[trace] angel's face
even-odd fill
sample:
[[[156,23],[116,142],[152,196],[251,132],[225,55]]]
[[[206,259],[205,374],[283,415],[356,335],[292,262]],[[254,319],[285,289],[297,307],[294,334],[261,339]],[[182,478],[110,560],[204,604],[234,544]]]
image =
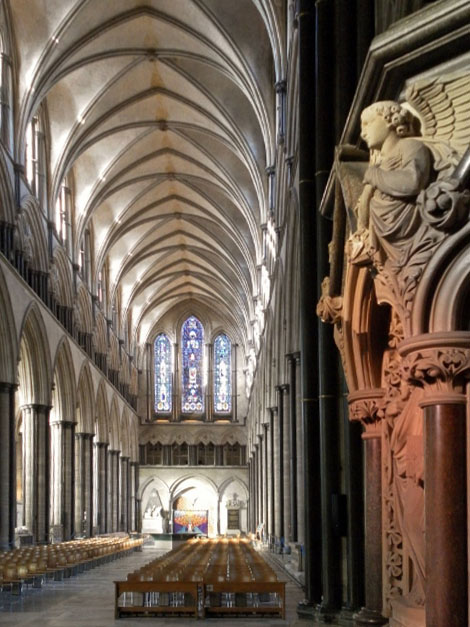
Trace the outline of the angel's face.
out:
[[[369,108],[364,110],[361,116],[361,137],[367,144],[370,149],[380,149],[391,131],[385,120],[379,113],[372,108]]]

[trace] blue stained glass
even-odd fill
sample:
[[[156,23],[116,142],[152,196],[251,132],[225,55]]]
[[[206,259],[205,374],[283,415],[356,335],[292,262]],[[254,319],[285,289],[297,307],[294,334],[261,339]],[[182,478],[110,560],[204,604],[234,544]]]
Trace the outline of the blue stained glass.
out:
[[[202,413],[204,409],[203,382],[203,359],[204,331],[201,323],[195,316],[190,316],[183,325],[182,330],[182,412],[187,413]]]
[[[231,342],[225,334],[221,334],[215,339],[214,346],[214,408],[217,413],[228,413],[232,410],[231,399]]]
[[[168,338],[164,333],[157,336],[154,344],[155,374],[155,412],[170,412],[172,409],[172,373],[171,344]]]

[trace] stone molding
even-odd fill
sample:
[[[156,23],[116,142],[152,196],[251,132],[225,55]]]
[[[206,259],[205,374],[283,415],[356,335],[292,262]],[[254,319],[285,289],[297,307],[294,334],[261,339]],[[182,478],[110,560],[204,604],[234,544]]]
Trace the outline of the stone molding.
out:
[[[363,439],[375,438],[381,436],[381,417],[379,413],[382,406],[382,402],[385,392],[384,388],[370,388],[353,392],[348,395],[349,411],[349,419],[353,422],[361,422],[364,428]]]
[[[464,398],[465,386],[470,379],[470,332],[462,331],[454,331],[419,335],[401,342],[398,348],[399,352],[402,357],[402,371],[405,378],[412,384],[423,388],[433,396],[434,404],[443,402],[448,403],[461,403]],[[423,401],[422,407],[431,404],[431,398],[429,397]]]

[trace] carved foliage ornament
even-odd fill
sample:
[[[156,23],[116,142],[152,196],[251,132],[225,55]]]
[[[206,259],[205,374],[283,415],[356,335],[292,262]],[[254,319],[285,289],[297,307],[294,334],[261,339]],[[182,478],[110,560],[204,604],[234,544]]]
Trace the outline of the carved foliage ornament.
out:
[[[466,381],[470,380],[470,349],[460,348],[431,348],[417,351],[408,355],[403,359],[402,366],[403,375],[410,382],[423,387],[431,387],[437,391],[454,392],[462,389]]]

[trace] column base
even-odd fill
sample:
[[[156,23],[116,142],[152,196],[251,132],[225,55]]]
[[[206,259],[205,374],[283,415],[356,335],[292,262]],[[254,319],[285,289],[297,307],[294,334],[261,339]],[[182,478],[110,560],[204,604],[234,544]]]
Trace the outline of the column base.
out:
[[[306,600],[300,602],[297,606],[297,614],[300,618],[304,618],[313,620],[315,618],[317,603],[311,603]]]
[[[336,622],[338,617],[338,610],[324,605],[322,604],[318,604],[315,609],[315,618],[318,623],[329,623]]]
[[[343,607],[339,615],[338,620],[338,624],[342,626],[348,627],[352,627],[354,624],[354,616],[358,613],[358,609],[352,609],[349,607]]]
[[[379,612],[362,607],[360,611],[353,616],[354,620],[354,625],[358,627],[362,626],[375,625],[385,625],[388,623],[388,619],[382,616]]]

